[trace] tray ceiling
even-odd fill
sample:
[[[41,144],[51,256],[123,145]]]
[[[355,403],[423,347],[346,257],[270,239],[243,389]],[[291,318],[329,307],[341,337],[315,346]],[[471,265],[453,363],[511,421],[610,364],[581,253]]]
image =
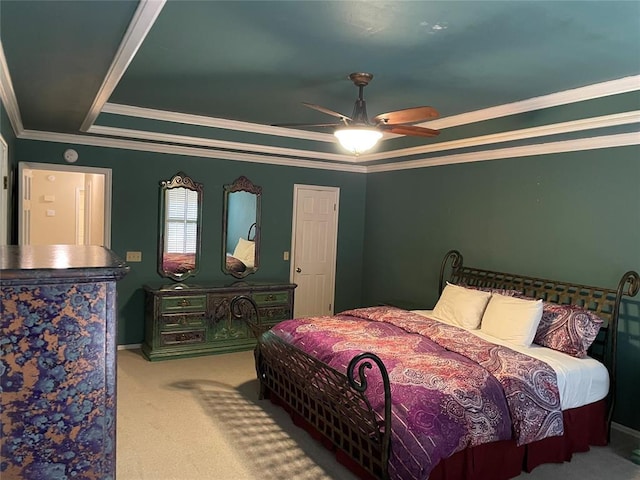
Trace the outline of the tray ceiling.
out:
[[[349,165],[376,166],[433,155],[438,144],[449,144],[449,154],[465,153],[461,140],[564,123],[553,109],[559,105],[581,104],[571,121],[626,114],[578,131],[617,127],[621,134],[637,132],[640,81],[639,2],[615,1],[520,1],[426,2],[321,1],[313,2],[267,1],[148,1],[0,1],[0,34],[3,57],[0,81],[3,103],[19,137],[129,147],[142,143],[170,148],[193,148],[212,157],[280,162],[283,158],[311,163],[305,166]],[[422,124],[443,130],[437,139],[389,138],[371,155],[354,158],[340,150],[329,130],[277,129],[270,124],[290,122],[332,122],[333,118],[301,105],[309,101],[350,116],[357,91],[346,76],[353,71],[372,72],[375,78],[365,91],[369,115],[421,105],[431,105],[440,111],[441,119]],[[619,95],[622,106],[609,112],[597,99]]]

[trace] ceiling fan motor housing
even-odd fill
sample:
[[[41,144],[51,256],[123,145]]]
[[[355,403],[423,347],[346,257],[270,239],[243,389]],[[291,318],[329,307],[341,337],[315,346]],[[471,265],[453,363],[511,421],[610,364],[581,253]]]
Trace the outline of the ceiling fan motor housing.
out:
[[[355,86],[359,87],[359,95],[355,103],[352,115],[353,120],[352,124],[356,126],[369,126],[373,125],[369,121],[366,109],[366,103],[363,96],[363,90],[365,86],[367,86],[374,76],[370,73],[360,72],[355,72],[350,74],[348,78],[353,82]]]
[[[362,87],[367,86],[372,79],[373,79],[373,75],[369,73],[359,72],[355,72],[350,74],[348,78],[353,82],[355,86]]]

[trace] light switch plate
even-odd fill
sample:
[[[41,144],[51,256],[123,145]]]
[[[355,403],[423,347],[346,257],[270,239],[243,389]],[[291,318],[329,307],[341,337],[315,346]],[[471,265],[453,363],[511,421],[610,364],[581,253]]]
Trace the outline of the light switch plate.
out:
[[[129,262],[141,262],[142,260],[142,252],[138,251],[127,251],[126,254],[126,261]]]

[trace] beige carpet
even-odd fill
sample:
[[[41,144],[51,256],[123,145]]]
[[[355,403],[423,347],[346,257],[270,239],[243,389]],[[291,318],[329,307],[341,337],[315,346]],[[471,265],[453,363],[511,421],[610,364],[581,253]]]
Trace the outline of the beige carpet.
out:
[[[316,480],[334,479],[349,480],[356,478],[335,461],[335,457],[311,438],[306,432],[294,426],[287,414],[267,401],[257,401],[258,382],[255,378],[252,352],[246,352],[158,362],[147,362],[138,350],[120,350],[118,354],[117,480],[235,480],[254,479],[277,480],[285,479]],[[589,453],[576,454],[571,462],[558,465],[543,465],[530,474],[524,473],[517,480],[640,480],[640,468],[628,460],[631,450],[637,447],[637,440],[615,431],[611,447],[595,447]]]

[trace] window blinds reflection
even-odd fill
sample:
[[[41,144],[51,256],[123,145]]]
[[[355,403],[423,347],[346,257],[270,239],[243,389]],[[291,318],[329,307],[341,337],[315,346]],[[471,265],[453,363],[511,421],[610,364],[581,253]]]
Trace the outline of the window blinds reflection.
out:
[[[166,216],[165,233],[166,231],[165,253],[196,253],[197,243],[198,209],[198,192],[184,188],[173,188],[165,192],[166,205],[165,206]]]

